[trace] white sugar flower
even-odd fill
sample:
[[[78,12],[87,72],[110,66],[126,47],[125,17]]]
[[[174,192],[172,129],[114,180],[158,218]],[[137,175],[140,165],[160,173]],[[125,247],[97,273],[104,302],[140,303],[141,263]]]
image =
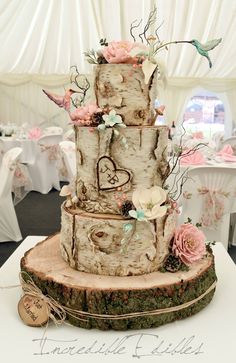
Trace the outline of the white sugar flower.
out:
[[[117,124],[122,124],[122,119],[120,115],[116,114],[116,112],[115,110],[111,110],[108,115],[103,115],[102,117],[105,122],[105,126],[108,127],[112,127]]]
[[[139,188],[133,192],[132,201],[137,211],[138,210],[142,210],[144,213],[145,218],[148,220],[159,218],[165,215],[167,210],[167,206],[163,205],[162,204],[166,201],[167,195],[166,191],[162,189],[162,188],[158,186],[153,187],[149,189],[145,188]]]

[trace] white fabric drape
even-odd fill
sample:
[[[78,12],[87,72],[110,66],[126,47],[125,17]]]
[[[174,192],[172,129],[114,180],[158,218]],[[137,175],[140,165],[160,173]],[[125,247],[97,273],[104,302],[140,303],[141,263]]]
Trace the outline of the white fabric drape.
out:
[[[162,103],[166,105],[165,116],[165,120],[170,126],[174,120],[174,124],[178,124],[178,120],[182,121],[182,117],[184,112],[184,106],[189,98],[191,93],[191,88],[188,88],[168,85],[168,86],[163,89],[159,92],[161,96]]]
[[[42,91],[43,88],[47,89],[54,93],[63,95],[66,89],[71,86],[69,75],[50,75],[46,76],[42,75],[17,75],[11,74],[2,76],[2,83],[0,80],[0,123],[14,123],[18,125],[27,124],[29,128],[35,126],[45,127],[54,125],[63,127],[65,131],[68,127],[70,120],[69,116],[65,110],[60,108],[48,100],[48,99]],[[89,100],[92,96],[92,85],[86,96]],[[91,83],[92,81],[91,77],[89,74],[87,77]]]
[[[123,39],[131,39],[130,32],[130,25],[133,20],[143,19],[143,27],[150,11],[156,3],[158,11],[157,25],[162,25],[158,31],[161,41],[197,39],[203,43],[209,39],[222,38],[222,43],[210,53],[213,64],[213,69],[209,69],[207,60],[201,57],[191,45],[170,45],[168,52],[163,50],[158,56],[166,65],[169,80],[168,87],[160,97],[166,101],[167,122],[178,121],[181,116],[182,110],[188,96],[193,88],[201,86],[206,89],[227,94],[234,122],[236,118],[235,102],[233,100],[236,90],[236,44],[234,37],[236,30],[236,0],[0,0],[0,52],[1,56],[0,69],[0,123],[12,122],[19,123],[26,122],[34,125],[48,123],[67,125],[68,119],[67,114],[46,100],[41,91],[41,87],[48,88],[57,93],[63,93],[65,88],[68,84],[71,65],[77,65],[80,73],[91,73],[92,68],[84,59],[83,52],[89,49],[99,49],[99,39],[106,37],[108,41]],[[138,29],[135,33],[138,41]]]

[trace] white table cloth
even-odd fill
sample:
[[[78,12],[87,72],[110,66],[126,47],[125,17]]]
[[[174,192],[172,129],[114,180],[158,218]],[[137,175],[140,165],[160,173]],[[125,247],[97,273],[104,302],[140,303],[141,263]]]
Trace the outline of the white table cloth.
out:
[[[22,154],[20,158],[21,163],[30,163],[34,160],[35,156],[35,147],[36,141],[25,138],[4,137],[0,137],[0,138],[3,142],[4,146],[4,152],[5,152],[14,147],[20,147],[23,149]]]
[[[19,318],[17,311],[17,306],[21,293],[21,288],[0,289],[0,300],[1,322],[0,328],[1,356],[2,361],[33,363],[40,362],[49,363],[72,363],[76,362],[93,363],[100,359],[103,363],[130,362],[171,363],[181,362],[186,363],[221,363],[222,359],[226,362],[234,362],[235,358],[236,292],[236,266],[220,243],[213,247],[216,260],[216,271],[218,278],[215,296],[210,304],[195,316],[153,329],[129,331],[109,331],[87,330],[65,325],[57,327],[51,323],[48,328],[32,328],[24,325]],[[0,285],[15,285],[19,283],[18,277],[20,259],[25,251],[33,247],[35,243],[44,238],[37,236],[28,236],[0,270]]]

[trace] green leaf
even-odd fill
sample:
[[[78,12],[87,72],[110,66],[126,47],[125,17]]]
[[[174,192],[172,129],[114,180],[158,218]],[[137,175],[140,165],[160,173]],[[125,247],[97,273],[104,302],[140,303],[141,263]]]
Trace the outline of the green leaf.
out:
[[[130,223],[126,223],[123,225],[123,229],[125,233],[126,233],[130,232],[133,228],[133,225]]]

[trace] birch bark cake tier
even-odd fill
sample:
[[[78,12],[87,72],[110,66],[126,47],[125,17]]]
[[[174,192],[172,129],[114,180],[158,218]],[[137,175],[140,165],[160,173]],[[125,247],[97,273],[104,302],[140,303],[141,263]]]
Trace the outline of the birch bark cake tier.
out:
[[[176,218],[174,214],[167,215],[144,224],[144,222],[133,219],[126,219],[118,215],[107,215],[87,213],[82,210],[71,210],[62,205],[62,225],[60,237],[62,257],[67,261],[70,266],[78,270],[101,275],[115,275],[120,276],[139,275],[156,271],[162,266],[165,259],[169,252],[169,246],[175,230]]]
[[[128,125],[148,125],[154,116],[153,106],[156,94],[156,79],[157,75],[155,71],[146,84],[145,81],[144,74],[141,68],[133,68],[132,64],[103,64],[95,67],[94,74],[95,72],[94,88],[97,105],[102,108],[110,107],[122,116],[125,124]]]

